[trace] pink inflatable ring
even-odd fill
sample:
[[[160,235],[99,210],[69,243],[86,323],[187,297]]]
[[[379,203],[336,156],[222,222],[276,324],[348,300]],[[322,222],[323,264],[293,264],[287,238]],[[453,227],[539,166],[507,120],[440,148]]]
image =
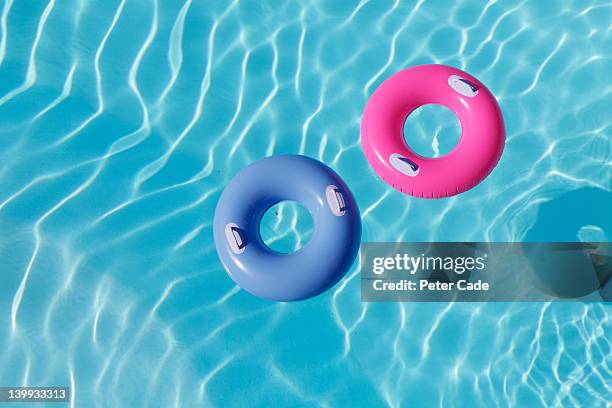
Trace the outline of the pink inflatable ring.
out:
[[[499,161],[505,142],[505,129],[502,113],[494,96],[482,83],[472,76],[458,69],[442,65],[422,65],[401,71],[389,78],[373,93],[366,106],[362,122],[362,143],[367,159],[378,175],[396,189],[416,197],[431,198],[449,197],[467,191],[481,182],[493,169]],[[406,118],[416,109],[427,104],[440,104],[452,110],[460,120],[462,132],[459,144],[449,154],[436,158],[429,158],[418,155],[405,142],[403,128]]]

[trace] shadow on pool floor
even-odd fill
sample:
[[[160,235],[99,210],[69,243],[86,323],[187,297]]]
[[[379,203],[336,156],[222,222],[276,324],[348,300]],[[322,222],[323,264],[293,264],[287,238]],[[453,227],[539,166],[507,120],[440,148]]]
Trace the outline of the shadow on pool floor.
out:
[[[609,212],[612,207],[612,192],[598,188],[588,187],[568,192],[555,199],[541,205],[536,222],[525,236],[524,241],[531,242],[573,242],[580,241],[579,236],[581,229],[589,227],[598,234],[593,237],[587,237],[588,240],[609,242],[609,237],[612,230],[612,217]],[[607,271],[607,277],[599,291],[604,300],[612,301],[612,280],[609,276],[612,271]]]

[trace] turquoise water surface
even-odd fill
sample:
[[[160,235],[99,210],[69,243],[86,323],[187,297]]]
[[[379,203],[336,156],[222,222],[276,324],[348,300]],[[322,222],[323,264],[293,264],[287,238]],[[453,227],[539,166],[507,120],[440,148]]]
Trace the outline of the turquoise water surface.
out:
[[[605,1],[286,1],[27,1],[4,0],[0,14],[0,386],[70,386],[73,394],[70,406],[183,407],[201,406],[506,407],[610,407],[612,396],[612,334],[609,303],[390,304],[360,303],[358,261],[340,284],[318,298],[287,304],[262,301],[236,288],[217,259],[211,229],[214,208],[224,186],[244,166],[272,154],[299,153],[323,160],[348,182],[361,209],[364,241],[609,241],[612,233],[612,3]],[[403,68],[424,63],[443,63],[467,70],[485,83],[498,98],[506,119],[507,145],[499,165],[483,183],[462,195],[440,200],[416,199],[398,192],[380,180],[367,163],[360,144],[360,118],[368,97],[384,79]],[[427,106],[409,118],[406,127],[407,141],[419,151],[434,156],[450,151],[460,131],[453,113]],[[290,250],[304,243],[313,224],[287,204],[270,215],[263,231],[270,241]]]

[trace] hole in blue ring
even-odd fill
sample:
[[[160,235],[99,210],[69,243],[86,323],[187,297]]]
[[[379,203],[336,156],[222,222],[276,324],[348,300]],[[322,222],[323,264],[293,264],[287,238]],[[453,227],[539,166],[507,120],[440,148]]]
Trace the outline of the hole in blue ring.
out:
[[[294,252],[305,246],[309,241],[313,232],[313,222],[312,217],[308,210],[297,202],[285,200],[278,203],[272,206],[265,211],[259,225],[259,230],[260,236],[264,244],[270,249],[279,253],[286,254]]]
[[[443,105],[435,104],[428,104],[415,109],[408,117],[404,123],[403,129],[405,142],[414,152],[424,157],[434,158],[441,157],[451,152],[459,143],[461,137],[462,129],[460,121],[453,111]]]

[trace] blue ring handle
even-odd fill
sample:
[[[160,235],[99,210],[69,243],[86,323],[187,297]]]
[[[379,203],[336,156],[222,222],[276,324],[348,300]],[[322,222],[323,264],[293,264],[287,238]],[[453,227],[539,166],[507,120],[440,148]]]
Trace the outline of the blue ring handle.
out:
[[[213,228],[215,243],[220,260],[230,276],[240,287],[261,298],[280,301],[293,301],[313,297],[325,291],[341,280],[353,263],[358,251],[361,235],[361,222],[358,207],[352,194],[342,179],[331,169],[319,161],[300,155],[286,155],[267,158],[254,163],[237,174],[225,188],[216,207]],[[296,252],[284,254],[273,251],[262,241],[259,230],[261,220],[267,209],[283,200],[297,201],[308,210],[313,220],[314,231],[310,241]]]

